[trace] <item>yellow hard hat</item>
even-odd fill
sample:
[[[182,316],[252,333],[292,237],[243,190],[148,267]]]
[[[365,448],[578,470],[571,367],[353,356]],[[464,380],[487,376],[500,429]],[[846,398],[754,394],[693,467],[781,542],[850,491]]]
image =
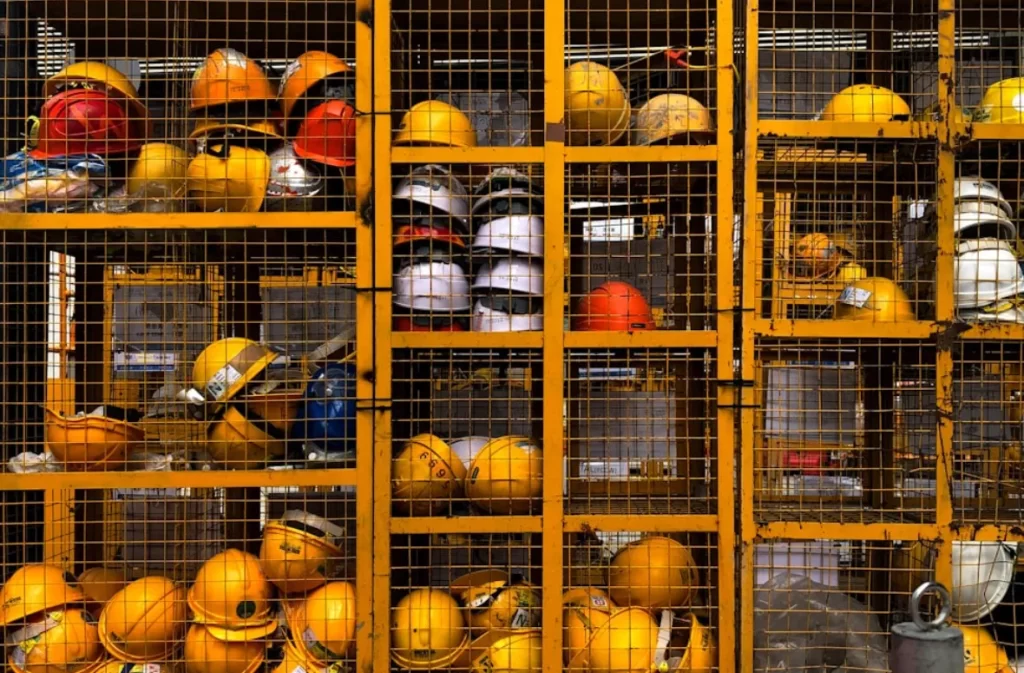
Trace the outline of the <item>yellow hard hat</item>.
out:
[[[231,337],[213,342],[199,354],[193,366],[192,379],[192,386],[206,397],[207,401],[223,402],[232,399],[267,368],[278,357],[272,351],[254,341],[238,337]]]
[[[285,595],[310,591],[326,583],[328,579],[335,576],[342,556],[343,529],[321,517],[299,510],[291,510],[284,513],[280,520],[267,523],[263,531],[263,538],[260,550],[260,563],[267,578]]]
[[[178,146],[166,143],[154,142],[142,146],[138,157],[129,172],[126,181],[127,194],[135,194],[144,190],[147,185],[155,183],[163,186],[168,194],[177,194],[183,191],[186,184],[189,161],[187,152]]]
[[[351,70],[342,59],[325,51],[311,50],[302,54],[289,64],[280,80],[278,95],[284,117],[289,118],[293,110],[306,93],[320,82],[329,78],[351,74]]]
[[[529,438],[518,436],[505,436],[490,440],[472,460],[466,480],[466,495],[478,507],[495,514],[519,514],[528,513],[542,494],[543,459],[541,450]]]
[[[415,104],[404,114],[393,142],[394,146],[407,145],[450,146],[455,147],[475,147],[477,143],[476,133],[469,118],[459,109],[445,102],[436,100],[429,100]]]
[[[455,662],[466,654],[469,635],[460,607],[453,597],[444,591],[433,589],[417,589],[404,596],[392,610],[391,621],[391,658],[396,665],[407,670],[428,670],[451,667],[455,668]]]
[[[185,636],[183,658],[186,673],[254,673],[265,660],[268,641],[260,640],[229,642],[215,638],[206,627],[200,624],[192,624]]]
[[[230,641],[243,641],[263,638],[277,629],[278,623],[271,611],[272,587],[264,575],[257,558],[251,554],[237,549],[228,549],[207,560],[199,570],[188,594],[188,605],[193,613],[194,620],[207,626],[215,638]]]
[[[208,145],[205,152],[199,154],[190,162],[187,171],[187,192],[190,199],[201,211],[256,212],[262,206],[270,176],[270,159],[266,153],[257,149],[227,144]]]
[[[212,106],[239,102],[258,101],[268,101],[276,98],[276,93],[262,68],[242,53],[230,48],[221,48],[206,57],[204,63],[193,73],[190,110],[194,111]]]
[[[213,119],[199,119],[189,135],[189,140],[196,141],[205,138],[218,138],[223,137],[230,138],[284,140],[278,121],[271,119],[256,120],[243,122],[236,122]]]
[[[840,282],[846,284],[851,284],[864,279],[868,277],[867,271],[864,267],[853,261],[847,261],[840,266],[836,274],[836,279]]]
[[[980,104],[974,111],[973,118],[974,122],[989,123],[1019,124],[1024,123],[1024,77],[1017,77],[1003,80],[989,86],[984,95]]]
[[[74,608],[65,610],[40,613],[27,624],[15,630],[8,630],[5,641],[9,644],[8,664],[15,673],[77,673],[103,659],[104,652],[99,639],[95,619],[85,610]]]
[[[351,582],[337,581],[328,583],[310,593],[289,615],[289,628],[294,645],[316,664],[323,666],[330,662],[344,659],[352,649],[356,632],[356,603],[355,590]]]
[[[146,106],[140,99],[137,89],[125,75],[116,69],[104,63],[96,61],[81,61],[67,66],[47,80],[44,85],[44,97],[49,99],[63,89],[101,86],[110,96],[127,101],[131,107],[133,116],[145,119],[148,113]]]
[[[466,468],[447,443],[435,435],[421,434],[411,438],[392,462],[392,474],[393,496],[396,506],[418,516],[433,514],[443,508],[449,499],[461,495],[461,484],[466,475]]]
[[[636,607],[616,609],[608,615],[590,610],[590,614],[599,614],[602,618],[590,624],[591,636],[588,643],[570,660],[568,671],[588,671],[592,673],[605,673],[646,672],[651,670],[657,653],[659,628],[648,610]]]
[[[204,447],[214,461],[229,469],[261,469],[268,461],[284,457],[287,448],[286,438],[296,418],[302,399],[302,391],[290,394],[280,393],[246,396],[244,400],[235,399],[230,402],[214,416],[207,428],[207,443]]]
[[[531,628],[541,626],[540,596],[532,586],[524,582],[514,582],[507,572],[492,569],[471,572],[455,580],[451,586],[451,594],[460,599],[469,610],[470,627],[477,630]]]
[[[697,100],[684,94],[669,93],[656,96],[647,101],[635,114],[635,134],[634,145],[649,145],[671,141],[682,136],[697,144],[706,144],[714,130],[714,124],[709,110]]]
[[[988,632],[983,626],[953,623],[952,626],[960,629],[963,634],[964,644],[964,673],[1012,673],[1008,657],[1004,650]]]
[[[845,122],[886,122],[901,119],[909,119],[911,114],[910,106],[898,95],[886,88],[870,84],[858,84],[846,88],[835,95],[821,112],[820,119],[824,121]]]
[[[184,589],[164,576],[147,576],[133,582],[110,598],[101,613],[98,626],[99,638],[106,649],[113,657],[130,662],[162,661],[177,644],[186,622],[187,613]]]
[[[131,452],[140,448],[144,438],[144,431],[141,426],[110,417],[87,415],[68,417],[48,407],[45,411],[45,431],[47,448],[67,470],[80,471],[109,471],[123,468]]]
[[[596,630],[605,624],[617,608],[605,592],[596,588],[588,587],[568,590],[563,596],[563,644],[566,663],[571,662],[587,647]]]
[[[26,618],[42,611],[54,609],[68,604],[84,602],[85,595],[76,583],[75,578],[58,566],[49,564],[27,564],[14,572],[0,590],[0,627],[8,627],[22,621]]]
[[[604,146],[613,144],[623,136],[629,127],[631,109],[626,91],[613,71],[605,66],[589,61],[573,63],[565,72],[565,116],[567,135],[567,144],[585,146]]]
[[[795,260],[807,270],[805,275],[815,278],[821,278],[833,274],[836,270],[847,258],[840,247],[835,245],[830,237],[820,232],[816,232],[802,236],[794,246]]]
[[[611,562],[609,569],[609,586],[611,599],[620,606],[636,606],[652,609],[667,609],[685,607],[692,603],[699,585],[699,574],[694,558],[687,548],[675,540],[667,537],[654,536],[642,538],[620,549]]]
[[[279,664],[273,669],[273,673],[347,673],[349,667],[344,662],[336,662],[326,666],[318,664],[297,648],[290,639],[285,639],[281,651],[281,659]]]
[[[103,607],[110,598],[127,585],[128,580],[123,570],[101,566],[96,566],[85,569],[78,577],[77,582],[86,597],[91,612],[98,617]]]
[[[916,319],[909,299],[903,290],[892,280],[881,277],[868,277],[850,284],[842,291],[835,306],[834,317],[838,319],[883,322],[910,321]]]
[[[540,629],[532,629],[513,630],[493,629],[472,642],[469,669],[473,673],[540,673],[542,665],[543,639]]]
[[[689,623],[689,635],[683,655],[679,660],[668,667],[675,673],[710,673],[718,666],[717,645],[710,628],[700,623],[695,615],[690,614],[683,618]]]

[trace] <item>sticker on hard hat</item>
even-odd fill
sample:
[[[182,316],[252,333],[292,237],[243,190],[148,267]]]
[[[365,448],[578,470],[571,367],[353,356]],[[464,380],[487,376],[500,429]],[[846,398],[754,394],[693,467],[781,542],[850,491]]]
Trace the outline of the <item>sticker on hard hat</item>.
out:
[[[243,377],[242,373],[229,364],[217,371],[206,384],[205,388],[208,399],[219,400],[233,384]]]
[[[509,622],[509,628],[528,628],[536,625],[536,619],[531,611],[521,608],[517,608],[513,614]]]
[[[871,291],[860,288],[851,285],[845,288],[839,296],[839,302],[859,308],[863,308],[871,296]]]
[[[255,601],[248,600],[239,602],[236,608],[236,613],[238,617],[245,619],[250,618],[256,614],[257,610],[257,606]]]
[[[1013,97],[1011,105],[1013,109],[1019,112],[1024,110],[1024,94],[1019,93]]]
[[[241,68],[247,68],[248,59],[244,54],[232,48],[222,48],[217,50],[223,57],[226,65]]]

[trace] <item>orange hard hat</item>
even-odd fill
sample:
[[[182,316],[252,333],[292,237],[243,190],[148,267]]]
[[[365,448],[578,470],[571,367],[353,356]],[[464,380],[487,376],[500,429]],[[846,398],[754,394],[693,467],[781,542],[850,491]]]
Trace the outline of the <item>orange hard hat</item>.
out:
[[[634,286],[622,281],[608,281],[595,288],[581,299],[572,318],[572,329],[578,331],[624,331],[653,330],[655,326],[650,306],[645,298]]]
[[[355,164],[355,110],[348,102],[336,99],[322,103],[311,110],[302,122],[296,134],[293,145],[296,154],[303,158],[337,167],[347,167]]]
[[[228,48],[223,48],[212,52],[195,72],[192,79],[191,98],[190,109],[194,111],[214,106],[241,102],[274,100],[276,93],[262,68],[255,62],[236,50]]]
[[[341,58],[324,51],[313,50],[304,53],[289,64],[281,78],[278,93],[283,115],[287,119],[300,101],[314,86],[329,78],[351,72],[351,70]]]

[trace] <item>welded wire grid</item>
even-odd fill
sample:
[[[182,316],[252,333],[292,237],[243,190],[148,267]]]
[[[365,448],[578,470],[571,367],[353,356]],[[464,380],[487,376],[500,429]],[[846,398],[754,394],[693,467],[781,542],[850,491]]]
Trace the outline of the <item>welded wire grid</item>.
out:
[[[590,660],[592,667],[624,655],[625,642],[633,643],[631,655],[633,662],[689,666],[695,670],[718,670],[718,626],[719,606],[716,539],[712,534],[686,534],[660,535],[625,532],[591,531],[566,538],[566,561],[567,581],[563,595],[564,661],[571,671]],[[646,562],[665,560],[664,570],[654,575],[644,575]],[[595,634],[589,642],[583,637],[588,631]],[[641,577],[649,583],[635,582]]]
[[[581,514],[611,513],[632,514],[694,513],[699,515],[714,510],[716,491],[716,451],[717,425],[712,406],[714,391],[712,355],[705,351],[584,351],[572,350],[567,357],[567,426],[566,445],[568,460],[566,509]]]
[[[849,302],[839,297],[847,285],[879,276],[896,282],[907,300],[899,307],[906,319],[930,319],[933,315],[936,240],[934,147],[914,142],[898,144],[869,141],[818,141],[813,144],[765,139],[758,148],[758,194],[754,205],[760,226],[746,243],[752,246],[758,263],[756,269],[759,314],[766,318],[786,320],[821,320],[850,317]],[[891,314],[898,309],[895,305],[883,307]]]
[[[936,0],[917,0],[901,4],[898,11],[888,2],[865,7],[856,3],[839,1],[814,6],[795,0],[760,2],[757,27],[758,69],[758,115],[761,120],[814,120],[840,123],[927,120],[936,108],[937,6]],[[885,89],[867,90],[871,85]]]
[[[4,155],[3,212],[75,212],[121,214],[199,212],[334,211],[353,210],[355,147],[355,2],[128,2],[64,1],[17,3],[5,8]]]

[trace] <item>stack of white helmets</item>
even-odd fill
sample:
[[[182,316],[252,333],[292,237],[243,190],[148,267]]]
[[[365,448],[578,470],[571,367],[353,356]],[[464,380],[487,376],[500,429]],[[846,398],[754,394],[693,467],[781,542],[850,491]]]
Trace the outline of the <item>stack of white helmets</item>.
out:
[[[448,170],[435,164],[414,168],[410,175],[399,182],[393,193],[392,209],[394,226],[393,242],[395,271],[393,283],[394,329],[398,331],[465,331],[471,299],[467,270],[465,237],[469,234],[470,202],[468,191]]]
[[[1024,323],[1024,303],[1020,300],[1024,291],[1024,275],[1015,248],[1018,231],[1013,221],[1014,210],[996,186],[978,177],[963,177],[956,180],[954,188],[954,230],[956,238],[954,301],[958,319],[969,322],[1001,322]]]
[[[472,330],[483,332],[503,332],[536,331],[543,328],[543,208],[542,189],[526,175],[510,167],[499,167],[488,175],[475,191],[472,218],[475,230],[472,243],[474,263],[481,262],[473,283],[474,304],[472,311]]]

